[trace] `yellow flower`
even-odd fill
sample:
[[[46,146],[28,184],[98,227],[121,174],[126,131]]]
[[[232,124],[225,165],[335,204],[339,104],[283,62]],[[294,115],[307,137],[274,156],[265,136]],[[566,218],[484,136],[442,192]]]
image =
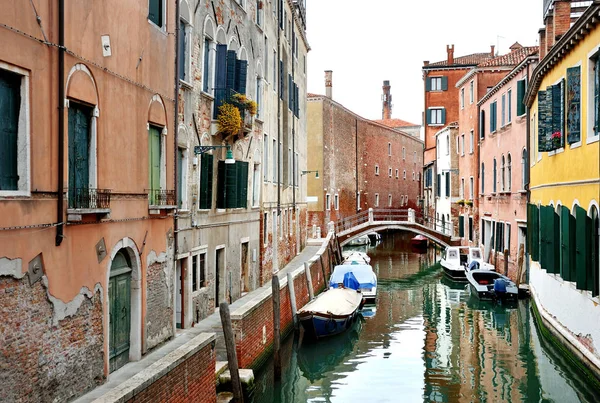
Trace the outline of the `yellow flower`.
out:
[[[235,134],[239,132],[242,126],[242,122],[240,113],[238,108],[233,105],[228,103],[225,103],[219,107],[218,122],[218,128],[219,132],[229,135]]]

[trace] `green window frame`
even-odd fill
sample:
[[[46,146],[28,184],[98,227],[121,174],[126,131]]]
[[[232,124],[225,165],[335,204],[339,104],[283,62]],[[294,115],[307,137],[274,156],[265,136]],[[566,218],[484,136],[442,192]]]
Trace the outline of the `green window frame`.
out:
[[[164,20],[163,15],[164,11],[164,7],[163,0],[149,0],[149,4],[148,19],[149,20],[159,27],[163,27]]]
[[[212,209],[213,180],[213,161],[214,157],[210,154],[202,154],[200,164],[200,180],[199,203],[199,209]]]
[[[21,86],[22,76],[5,70],[0,70],[0,191],[14,191],[19,190],[18,185],[19,180],[18,159],[18,139],[19,119],[21,100]]]

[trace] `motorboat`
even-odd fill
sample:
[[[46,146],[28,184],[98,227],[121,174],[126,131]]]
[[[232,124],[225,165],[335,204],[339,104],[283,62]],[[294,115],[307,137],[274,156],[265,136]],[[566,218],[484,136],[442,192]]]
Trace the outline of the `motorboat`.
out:
[[[350,246],[354,246],[369,245],[370,243],[370,239],[368,235],[362,235],[364,236],[360,236],[349,241],[348,244]]]
[[[354,264],[355,262],[359,264],[369,264],[371,259],[370,258],[366,253],[358,251],[346,251],[342,253],[343,260],[342,264]]]
[[[480,248],[476,247],[447,247],[444,252],[440,263],[444,271],[451,279],[464,281],[466,278],[466,269],[471,263],[475,261],[479,264],[481,269],[493,271],[495,266],[483,262],[482,254]]]
[[[514,282],[507,277],[494,271],[478,268],[478,265],[475,261],[466,272],[466,278],[469,283],[469,289],[472,294],[483,300],[518,300],[518,288]]]
[[[352,264],[345,264],[335,266],[329,281],[329,287],[333,289],[338,288],[342,283],[342,286],[359,290],[362,294],[365,300],[365,304],[372,304],[376,303],[377,287],[377,277],[370,265],[366,264],[361,264],[357,262],[353,262]],[[357,283],[355,284],[346,281],[346,277],[349,273],[356,279]]]
[[[382,238],[380,234],[374,231],[371,232],[366,235],[368,236],[371,243],[373,244],[377,244],[381,242],[382,240]]]
[[[305,334],[316,339],[341,333],[350,327],[354,321],[363,303],[363,296],[361,292],[355,289],[343,287],[330,288],[308,303],[302,308],[298,310],[297,314],[300,322],[305,330]]]

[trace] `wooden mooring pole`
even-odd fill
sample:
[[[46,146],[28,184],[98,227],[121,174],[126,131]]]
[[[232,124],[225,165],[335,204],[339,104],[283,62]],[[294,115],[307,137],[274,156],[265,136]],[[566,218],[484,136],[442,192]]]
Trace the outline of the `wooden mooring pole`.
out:
[[[287,272],[287,281],[288,289],[290,297],[290,303],[293,322],[294,330],[298,330],[297,308],[295,292],[293,276],[291,272]]]
[[[308,289],[310,300],[314,299],[314,292],[310,267],[310,263],[308,262],[304,262],[305,273]]]
[[[274,380],[278,382],[281,378],[281,365],[280,346],[281,342],[280,337],[280,285],[278,276],[274,273],[272,280],[272,289],[273,311],[273,324],[274,368]]]
[[[226,302],[222,302],[219,306],[220,315],[221,319],[225,342],[228,362],[228,367],[230,372],[232,385],[232,389],[234,397],[234,402],[243,403],[243,395],[239,372],[238,364],[235,345],[235,341],[230,317],[229,304]]]

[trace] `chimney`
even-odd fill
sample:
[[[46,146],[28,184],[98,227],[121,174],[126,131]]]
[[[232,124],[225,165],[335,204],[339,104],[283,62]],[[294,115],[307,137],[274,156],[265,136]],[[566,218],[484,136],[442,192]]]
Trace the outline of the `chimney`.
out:
[[[383,83],[383,94],[382,101],[383,99],[382,115],[382,119],[391,119],[392,107],[392,101],[391,88],[389,80],[385,80]]]
[[[546,32],[545,28],[541,28],[539,31],[539,56],[540,60],[544,58],[547,52],[546,51]]]
[[[554,33],[553,38],[555,43],[561,38],[563,34],[569,30],[571,21],[571,2],[563,0],[561,1],[557,0],[554,4],[554,24],[553,22]]]
[[[492,58],[495,57],[495,45],[490,45],[491,49],[491,56]]]
[[[423,61],[423,65],[426,66],[428,66],[430,62],[427,60],[428,61]]]
[[[447,45],[447,61],[448,65],[450,65],[454,64],[454,46],[453,44],[451,45]]]
[[[553,28],[554,19],[552,14],[550,14],[545,18],[546,48],[546,54],[550,51],[554,44],[554,26]]]
[[[326,70],[325,73],[325,81],[326,97],[330,98],[331,100],[332,96],[332,70]]]

